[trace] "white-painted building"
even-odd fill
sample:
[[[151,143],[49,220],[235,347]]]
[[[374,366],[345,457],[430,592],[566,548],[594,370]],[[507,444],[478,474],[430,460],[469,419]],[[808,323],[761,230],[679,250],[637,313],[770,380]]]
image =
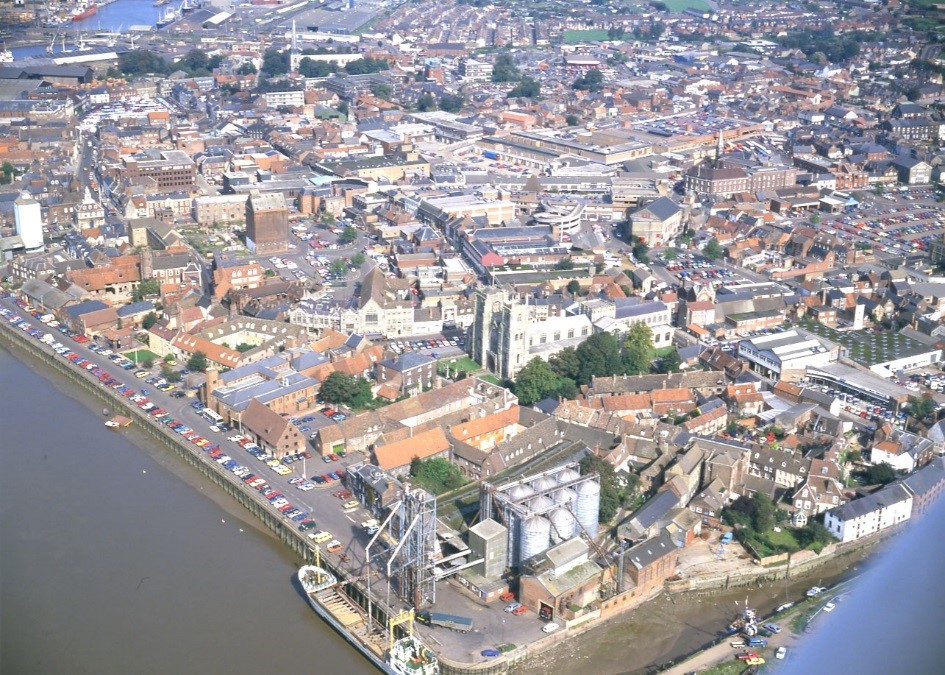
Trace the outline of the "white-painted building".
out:
[[[768,377],[780,379],[787,371],[802,371],[808,367],[822,367],[837,360],[839,351],[837,347],[813,335],[796,329],[783,332],[744,340],[738,342],[738,356],[749,362],[750,368]]]
[[[44,248],[42,215],[40,204],[24,191],[14,202],[15,231],[17,235],[21,237],[24,247],[28,251],[38,251]]]
[[[825,512],[825,527],[842,542],[850,542],[881,531],[904,522],[911,517],[913,497],[911,493],[898,482],[887,486],[874,493]]]

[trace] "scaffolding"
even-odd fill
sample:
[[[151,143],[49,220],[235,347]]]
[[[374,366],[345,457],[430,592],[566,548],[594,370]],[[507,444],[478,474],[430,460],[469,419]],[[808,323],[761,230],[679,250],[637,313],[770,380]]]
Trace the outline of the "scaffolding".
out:
[[[395,516],[386,519],[388,537],[394,546],[388,551],[386,569],[388,582],[395,587],[400,598],[416,608],[435,601],[435,579],[434,562],[436,551],[436,497],[419,488],[414,488],[406,485]]]

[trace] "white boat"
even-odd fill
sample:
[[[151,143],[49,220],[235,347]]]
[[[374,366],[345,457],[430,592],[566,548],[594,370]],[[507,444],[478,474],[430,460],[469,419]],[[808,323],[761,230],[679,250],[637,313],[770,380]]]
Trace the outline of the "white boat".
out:
[[[428,648],[416,637],[411,634],[393,642],[386,661],[382,661],[374,651],[366,645],[358,635],[340,622],[333,611],[324,603],[335,607],[336,611],[339,604],[339,596],[336,588],[339,579],[332,573],[318,564],[301,566],[297,574],[297,578],[311,607],[324,619],[382,671],[391,675],[439,675],[439,664],[433,651]]]
[[[109,428],[117,428],[120,426],[117,421],[111,420],[106,420],[104,423],[105,426]]]
[[[337,583],[336,577],[330,572],[321,567],[313,565],[305,565],[300,568],[298,572],[298,579],[308,597],[309,602],[315,607],[317,600],[315,594],[333,586]]]
[[[388,659],[388,665],[393,672],[399,675],[439,675],[439,665],[435,654],[414,636],[411,635],[400,639],[395,642],[389,652]]]

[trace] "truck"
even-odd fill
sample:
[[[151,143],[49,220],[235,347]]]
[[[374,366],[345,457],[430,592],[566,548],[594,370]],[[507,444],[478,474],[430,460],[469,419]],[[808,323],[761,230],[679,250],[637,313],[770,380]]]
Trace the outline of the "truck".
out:
[[[498,159],[498,154],[496,151],[488,150],[484,150],[482,153],[483,157],[489,159],[494,160]]]
[[[427,625],[443,627],[460,632],[467,632],[471,629],[473,621],[471,618],[467,617],[436,612],[422,611],[417,616],[417,620]]]

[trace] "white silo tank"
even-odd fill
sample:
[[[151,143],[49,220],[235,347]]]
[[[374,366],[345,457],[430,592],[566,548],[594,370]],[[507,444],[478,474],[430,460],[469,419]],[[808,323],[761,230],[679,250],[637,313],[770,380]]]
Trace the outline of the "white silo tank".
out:
[[[520,560],[525,561],[548,549],[550,544],[550,539],[551,523],[547,518],[540,516],[534,515],[525,519],[522,524],[521,553]]]
[[[552,498],[555,504],[562,505],[571,504],[573,509],[577,499],[577,493],[572,488],[562,488],[552,492]]]
[[[549,515],[548,518],[551,524],[551,540],[553,544],[557,544],[572,538],[576,533],[577,523],[574,516],[571,512],[564,508],[555,508]]]
[[[573,511],[578,521],[589,536],[594,537],[598,532],[599,503],[600,499],[600,484],[594,480],[588,480],[576,486],[577,500]]]
[[[571,482],[580,478],[580,474],[575,470],[571,468],[565,468],[556,475],[556,479],[558,483],[567,483]]]
[[[543,493],[554,489],[557,485],[557,481],[549,476],[544,476],[535,480],[531,484],[537,493]]]
[[[510,499],[516,503],[534,495],[535,491],[529,486],[525,484],[519,484],[512,487],[507,493]]]
[[[539,495],[528,500],[527,506],[533,513],[544,513],[553,507],[554,503],[550,497],[545,495]]]

